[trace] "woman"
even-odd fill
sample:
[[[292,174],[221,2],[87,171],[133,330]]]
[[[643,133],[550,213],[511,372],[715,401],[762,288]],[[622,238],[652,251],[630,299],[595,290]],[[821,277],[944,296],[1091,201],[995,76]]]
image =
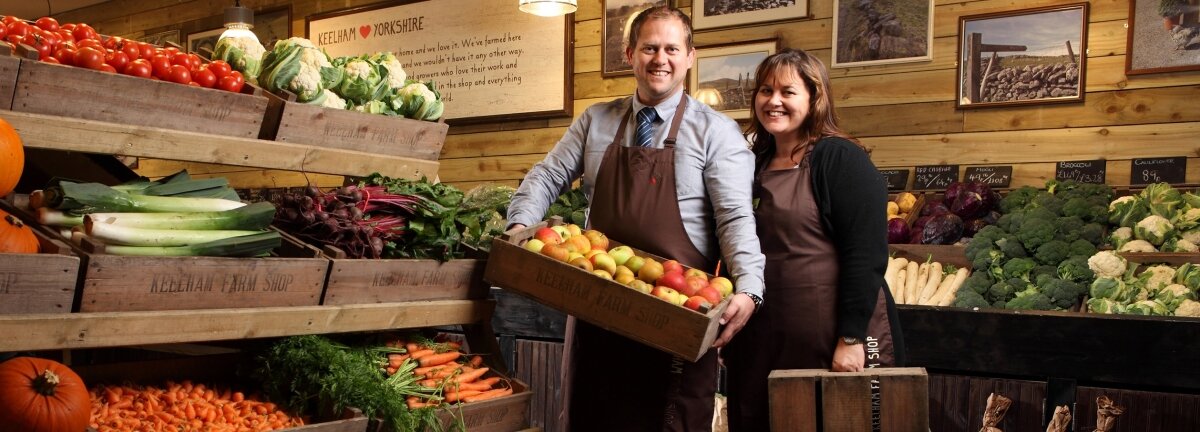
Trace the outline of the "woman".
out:
[[[769,431],[767,380],[770,371],[780,369],[829,369],[836,372],[860,371],[871,367],[900,365],[897,357],[903,353],[893,299],[882,285],[887,259],[886,228],[886,186],[864,148],[837,126],[826,70],[821,61],[806,52],[786,49],[765,59],[756,70],[756,92],[750,129],[756,156],[755,213],[761,246],[767,260],[765,272],[766,289],[762,306],[723,352],[728,370],[730,431]]]

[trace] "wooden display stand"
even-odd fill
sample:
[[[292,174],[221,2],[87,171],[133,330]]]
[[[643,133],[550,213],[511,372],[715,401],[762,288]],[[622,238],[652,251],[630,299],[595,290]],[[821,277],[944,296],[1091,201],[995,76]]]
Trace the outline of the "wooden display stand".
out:
[[[808,370],[777,370],[771,372],[768,382],[772,430],[796,432],[857,432],[875,430],[886,432],[925,432],[929,431],[928,376],[923,368],[881,368],[851,373],[830,372],[824,369]],[[873,430],[873,424],[880,428]]]
[[[486,260],[478,259],[457,259],[445,262],[429,259],[347,259],[344,252],[336,248],[327,247],[322,251],[332,262],[322,304],[332,305],[361,304],[411,301],[487,299],[489,289],[483,278]]]
[[[32,230],[40,245],[40,254],[26,254],[0,253],[0,314],[49,313],[70,313],[79,275],[80,259],[65,243],[51,238],[39,230]],[[0,205],[0,209],[8,210],[5,205]]]
[[[13,98],[16,88],[16,82],[21,61],[20,58],[12,56],[7,47],[0,47],[0,109],[11,109]]]

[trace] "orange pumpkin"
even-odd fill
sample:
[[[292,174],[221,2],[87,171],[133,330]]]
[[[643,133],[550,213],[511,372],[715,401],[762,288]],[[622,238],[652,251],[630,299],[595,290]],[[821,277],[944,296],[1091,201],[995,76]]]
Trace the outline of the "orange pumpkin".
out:
[[[9,123],[0,118],[0,197],[4,197],[13,191],[22,174],[24,161],[23,145],[19,136]]]
[[[68,432],[85,431],[89,425],[90,415],[90,397],[86,386],[81,378],[65,365],[51,360],[29,357],[16,357],[0,364],[0,430],[30,432]]]
[[[31,228],[12,215],[0,210],[0,253],[37,253],[39,249],[39,243]]]

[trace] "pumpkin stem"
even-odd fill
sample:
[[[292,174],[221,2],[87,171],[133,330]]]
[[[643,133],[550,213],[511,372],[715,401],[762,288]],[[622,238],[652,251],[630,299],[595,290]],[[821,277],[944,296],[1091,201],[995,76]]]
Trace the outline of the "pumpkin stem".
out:
[[[33,379],[32,384],[33,389],[39,394],[46,396],[53,396],[60,381],[60,377],[51,370],[48,369]]]
[[[24,226],[23,222],[12,215],[8,215],[4,217],[5,221],[14,226],[18,228],[20,228]]]

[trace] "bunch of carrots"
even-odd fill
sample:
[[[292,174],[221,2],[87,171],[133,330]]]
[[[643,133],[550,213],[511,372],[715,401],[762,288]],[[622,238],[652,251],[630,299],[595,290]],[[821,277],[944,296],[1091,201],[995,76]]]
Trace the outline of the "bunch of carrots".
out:
[[[398,374],[412,374],[403,378],[416,381],[419,386],[434,390],[435,395],[430,397],[412,395],[407,398],[406,403],[410,409],[437,406],[442,404],[469,403],[492,399],[512,394],[511,384],[498,377],[482,378],[490,369],[483,365],[483,358],[478,355],[468,357],[461,350],[461,344],[453,341],[423,344],[393,340],[384,344],[389,347],[405,349],[405,353],[388,353],[387,373],[391,378]],[[435,396],[440,391],[441,396]]]
[[[210,388],[186,380],[180,383],[168,382],[165,388],[131,385],[109,386],[97,386],[90,389],[91,403],[91,417],[90,426],[98,432],[114,431],[162,431],[201,430],[214,432],[267,431],[305,425],[303,418],[290,416],[269,402],[261,402],[245,398],[244,394],[227,389]]]

